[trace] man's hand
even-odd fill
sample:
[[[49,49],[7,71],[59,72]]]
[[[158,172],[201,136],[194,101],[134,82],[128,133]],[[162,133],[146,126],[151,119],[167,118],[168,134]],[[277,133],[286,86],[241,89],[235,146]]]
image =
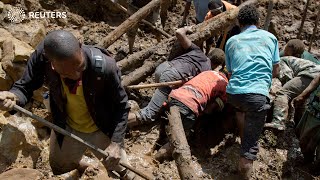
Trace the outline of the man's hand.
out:
[[[112,143],[109,145],[105,151],[107,152],[109,156],[104,160],[105,165],[109,168],[112,169],[114,169],[115,166],[118,165],[121,158],[120,147],[120,145],[114,142],[110,142]]]
[[[9,111],[13,109],[14,105],[16,105],[17,97],[16,95],[8,91],[3,91],[1,92],[0,93],[0,110],[7,111]]]
[[[298,96],[292,100],[291,105],[294,107],[301,106],[299,105],[304,105],[305,102],[307,98],[306,98],[303,96],[300,95]]]

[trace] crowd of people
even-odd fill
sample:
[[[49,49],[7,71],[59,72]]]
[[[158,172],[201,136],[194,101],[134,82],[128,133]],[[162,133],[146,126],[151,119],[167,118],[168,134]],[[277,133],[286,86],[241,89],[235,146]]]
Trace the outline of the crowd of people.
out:
[[[237,125],[241,142],[239,166],[239,173],[243,179],[249,179],[253,170],[253,163],[257,158],[259,150],[258,141],[264,127],[273,128],[281,131],[286,129],[289,111],[296,106],[295,121],[297,136],[300,141],[301,149],[306,159],[312,162],[317,155],[320,159],[320,87],[320,63],[316,57],[304,50],[304,45],[302,41],[297,39],[290,40],[286,45],[283,52],[279,52],[278,40],[273,34],[258,28],[260,16],[256,7],[252,5],[247,5],[241,8],[238,15],[238,24],[226,29],[220,37],[213,37],[207,40],[204,52],[202,46],[191,42],[187,35],[193,31],[185,24],[192,0],[187,0],[184,15],[181,26],[176,32],[176,36],[185,53],[158,66],[155,72],[155,82],[164,82],[191,79],[179,87],[175,86],[157,88],[147,106],[138,111],[129,113],[128,97],[124,88],[121,84],[121,76],[120,71],[115,62],[108,52],[103,49],[82,44],[69,32],[62,30],[51,31],[38,46],[28,61],[25,72],[9,91],[0,92],[0,110],[12,111],[14,104],[23,106],[30,101],[34,90],[40,88],[43,84],[47,84],[50,90],[50,106],[53,119],[53,123],[63,128],[100,148],[105,150],[109,155],[103,162],[107,169],[115,171],[124,179],[135,179],[135,174],[119,165],[119,161],[128,163],[124,145],[124,137],[127,126],[132,127],[158,120],[162,107],[178,106],[184,129],[187,135],[192,129],[196,119],[205,114],[211,114],[224,109],[226,105],[231,106],[236,111]],[[50,140],[50,166],[55,174],[61,174],[77,168],[81,173],[90,165],[81,160],[83,155],[87,148],[81,144],[52,130]],[[226,11],[237,7],[228,2],[219,0],[194,1],[197,24]],[[267,113],[272,105],[269,98],[269,92],[273,78],[277,78],[281,81],[283,86],[277,93],[273,104],[274,108],[272,122],[266,123]],[[132,49],[136,28],[129,35],[131,51]],[[216,46],[211,50],[215,41]]]

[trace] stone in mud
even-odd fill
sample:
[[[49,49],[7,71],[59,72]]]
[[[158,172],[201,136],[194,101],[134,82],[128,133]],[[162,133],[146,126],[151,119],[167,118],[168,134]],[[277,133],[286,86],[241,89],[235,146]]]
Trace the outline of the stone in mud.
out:
[[[12,41],[11,40],[8,40],[4,41],[2,45],[3,53],[3,59],[2,57],[1,62],[12,61],[14,58],[14,46]]]
[[[1,124],[0,137],[0,173],[7,169],[9,167],[20,167],[35,168],[42,149],[43,149],[42,144],[39,140],[36,129],[30,122],[29,118],[25,118],[14,115],[8,117],[6,124]]]
[[[44,175],[39,171],[35,169],[23,168],[14,168],[16,169],[12,169],[1,174],[0,175],[0,179],[7,180],[17,180],[21,179],[26,180],[36,180],[43,179]]]
[[[3,69],[6,73],[14,82],[18,80],[22,77],[23,74],[26,66],[26,63],[24,62],[19,62],[13,63],[10,61],[4,61],[6,62],[1,62],[2,67]]]
[[[13,83],[13,81],[7,74],[3,69],[2,66],[1,62],[0,64],[0,91],[9,90],[11,87]]]

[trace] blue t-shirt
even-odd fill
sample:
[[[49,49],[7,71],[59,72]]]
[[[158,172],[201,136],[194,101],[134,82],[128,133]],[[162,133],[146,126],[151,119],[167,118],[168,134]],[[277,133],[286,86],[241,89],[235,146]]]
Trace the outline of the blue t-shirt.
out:
[[[210,0],[193,0],[193,2],[195,8],[196,14],[196,18],[200,23],[203,22],[208,11],[208,4]],[[187,0],[187,2],[191,2],[192,0]]]
[[[250,26],[239,34],[232,37],[227,41],[226,48],[226,67],[228,72],[232,73],[229,83],[227,87],[227,93],[232,94],[245,94],[250,93],[261,94],[267,96],[269,95],[269,89],[271,85],[272,79],[272,75],[273,65],[279,63],[280,58],[279,53],[278,42],[275,36],[268,32],[264,30],[257,29],[256,26]]]

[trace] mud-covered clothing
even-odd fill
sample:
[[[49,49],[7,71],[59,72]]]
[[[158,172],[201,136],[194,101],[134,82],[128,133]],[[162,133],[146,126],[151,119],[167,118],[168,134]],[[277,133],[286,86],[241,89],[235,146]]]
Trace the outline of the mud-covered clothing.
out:
[[[309,60],[319,65],[320,65],[320,62],[316,56],[312,54],[307,51],[304,51],[300,58],[303,59]],[[280,51],[280,57],[284,57],[284,51],[282,51],[284,50]]]
[[[280,59],[279,54],[278,41],[276,37],[272,34],[266,31],[258,29],[256,26],[250,26],[239,34],[232,37],[227,41],[226,48],[226,67],[228,71],[231,75],[227,89],[227,93],[232,94],[248,94],[246,93],[260,94],[265,96],[269,96],[269,90],[271,86],[273,65],[278,64]]]
[[[196,14],[196,19],[198,23],[202,23],[203,22],[208,11],[208,6],[209,0],[187,0],[185,1],[190,2],[194,1],[193,2],[195,8]]]
[[[279,79],[282,83],[283,84],[297,76],[304,76],[312,78],[312,79],[316,77],[320,72],[320,65],[318,65],[315,63],[314,62],[299,58],[291,56],[285,56],[287,57],[282,57],[280,63],[280,74]]]
[[[259,152],[258,143],[259,138],[263,130],[264,124],[266,120],[267,114],[267,110],[271,108],[268,97],[260,94],[237,94],[235,95],[231,94],[227,94],[227,101],[231,104],[236,108],[238,112],[242,112],[246,114],[245,115],[243,130],[243,139],[241,139],[241,143],[240,156],[244,157],[250,160],[257,160],[257,153]]]
[[[289,105],[292,99],[296,97],[303,92],[310,83],[315,77],[319,75],[320,71],[320,65],[315,64],[311,61],[291,56],[287,56],[285,57],[281,57],[280,64],[280,74],[279,78],[283,85],[283,86],[276,94],[274,102],[274,107],[272,123],[284,124],[288,117],[289,111]],[[300,107],[295,110],[304,111],[304,107]]]
[[[170,63],[179,73],[182,77],[186,78],[192,76],[194,77],[201,72],[206,71],[211,69],[211,64],[210,60],[203,52],[198,46],[192,43],[192,44],[188,50],[188,52],[177,57],[170,61]]]
[[[206,71],[201,73],[189,81],[179,88],[171,91],[169,95],[170,98],[173,98],[181,102],[189,108],[194,112],[196,116],[199,116],[206,108],[208,104],[214,103],[216,98],[220,98],[225,104],[226,100],[226,88],[228,81],[224,74],[214,71]]]
[[[296,133],[298,138],[299,138],[301,150],[304,155],[307,159],[313,160],[314,154],[316,148],[320,143],[320,86],[318,86],[318,87],[311,95],[309,99],[309,102],[307,106],[307,110],[305,112],[298,125],[297,124]]]
[[[122,143],[124,138],[127,122],[129,107],[127,103],[128,98],[126,93],[121,84],[121,75],[114,59],[106,55],[101,52],[100,56],[105,56],[105,73],[103,78],[97,78],[97,74],[91,62],[92,58],[91,47],[82,44],[81,48],[85,56],[86,68],[83,72],[82,76],[83,90],[85,100],[91,116],[98,128],[104,133],[110,137],[111,141],[119,143]],[[18,105],[23,106],[31,99],[34,90],[39,89],[44,83],[48,86],[50,93],[50,106],[53,119],[53,123],[65,129],[66,123],[67,114],[65,109],[66,99],[63,97],[61,81],[59,74],[53,70],[49,61],[44,55],[44,45],[42,41],[28,60],[26,69],[21,79],[15,82],[10,92],[14,93],[18,98]],[[59,142],[62,142],[63,135],[59,137]],[[97,89],[97,84],[104,85]]]
[[[210,61],[201,50],[199,47],[194,44],[192,44],[187,53],[177,57],[170,61],[167,61],[161,64],[156,68],[155,75],[155,82],[167,82],[174,81],[196,76],[200,73],[211,69]],[[148,121],[154,121],[156,118],[160,109],[165,101],[168,99],[168,96],[171,91],[171,87],[161,87],[156,90],[147,106],[139,111],[141,117],[141,121],[147,122]]]

